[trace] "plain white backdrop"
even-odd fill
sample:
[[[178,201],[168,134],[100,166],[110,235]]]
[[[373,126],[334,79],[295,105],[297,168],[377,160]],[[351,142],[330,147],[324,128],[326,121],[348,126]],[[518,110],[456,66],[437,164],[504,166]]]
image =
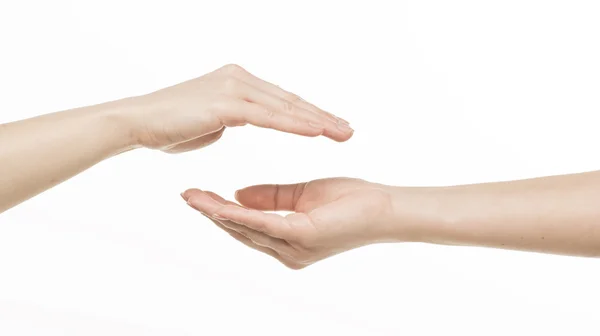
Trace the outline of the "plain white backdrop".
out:
[[[267,256],[246,248],[185,205],[178,193],[193,186],[231,196],[236,189],[256,183],[286,183],[333,176],[350,176],[393,185],[446,185],[506,180],[600,169],[598,114],[600,110],[600,4],[596,1],[509,0],[505,1],[130,1],[55,1],[1,0],[0,5],[0,123],[145,93],[195,77],[232,62],[350,121],[357,132],[348,143],[298,137],[250,127],[227,130],[219,142],[202,151],[173,156],[143,149],[111,159],[0,216],[0,335],[472,335],[598,335],[600,260],[476,248],[402,244],[365,247],[321,262],[301,271],[289,270]]]

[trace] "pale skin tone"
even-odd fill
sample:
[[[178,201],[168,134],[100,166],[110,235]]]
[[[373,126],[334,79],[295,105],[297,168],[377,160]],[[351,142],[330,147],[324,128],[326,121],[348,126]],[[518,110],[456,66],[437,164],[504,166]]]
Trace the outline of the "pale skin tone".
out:
[[[600,171],[577,174],[504,182],[442,187],[395,187],[349,178],[330,178],[292,185],[256,185],[239,190],[235,196],[238,203],[227,201],[212,192],[191,189],[181,194],[188,204],[202,213],[219,227],[247,246],[271,256],[292,269],[300,269],[319,261],[345,251],[370,244],[396,242],[421,242],[438,244],[479,246],[588,257],[600,257]],[[279,211],[290,212],[283,216]]]
[[[171,153],[177,153],[203,148],[218,140],[226,128],[249,124],[256,126],[309,137],[324,136],[340,142],[348,140],[354,134],[347,122],[307,102],[295,95],[257,77],[237,65],[227,65],[201,77],[145,95],[102,104],[59,112],[12,123],[0,125],[0,213],[68,179],[105,159],[130,150],[143,147]]]
[[[192,189],[181,194],[187,203],[204,214],[218,226],[246,245],[272,256],[290,268],[299,269],[339,253],[368,244],[396,242],[423,242],[440,244],[481,246],[581,256],[600,256],[600,172],[594,172],[517,181],[444,187],[397,187],[348,178],[332,178],[291,185],[263,185],[244,188],[235,195],[238,203],[227,201],[213,193]],[[62,182],[107,158],[142,147],[176,153],[203,148],[219,139],[227,127],[251,125],[309,137],[324,136],[339,142],[347,141],[354,134],[347,122],[251,74],[238,66],[228,65],[198,78],[145,95],[46,115],[0,126],[0,213]],[[285,216],[271,211],[288,211]]]

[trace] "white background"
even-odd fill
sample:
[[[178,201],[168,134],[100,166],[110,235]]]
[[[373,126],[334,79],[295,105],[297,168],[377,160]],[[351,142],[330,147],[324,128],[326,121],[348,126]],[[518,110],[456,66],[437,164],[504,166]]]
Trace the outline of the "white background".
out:
[[[178,194],[191,186],[212,190],[231,198],[235,189],[257,183],[286,183],[333,176],[350,176],[393,185],[445,185],[504,180],[600,169],[598,114],[600,110],[600,6],[597,1],[323,1],[45,1],[0,1],[0,123],[149,92],[200,75],[232,61],[259,75],[350,121],[357,131],[348,143],[297,137],[250,127],[228,130],[221,141],[202,151],[173,156],[143,149],[110,160],[0,216],[0,335],[427,335],[431,334],[496,335],[597,335],[600,270],[599,260],[476,248],[401,244],[366,247],[329,259],[301,271],[288,270],[269,257],[246,248],[187,207]]]

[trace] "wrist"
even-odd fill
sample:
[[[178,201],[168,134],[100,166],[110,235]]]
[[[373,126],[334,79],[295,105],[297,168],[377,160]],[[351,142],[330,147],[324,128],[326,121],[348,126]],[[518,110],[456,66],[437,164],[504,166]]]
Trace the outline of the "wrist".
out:
[[[133,97],[118,100],[98,105],[96,116],[101,124],[105,126],[106,131],[115,142],[115,148],[118,153],[138,148],[141,146],[136,135],[136,130],[131,116],[137,114],[141,107],[137,98]]]
[[[387,222],[388,230],[390,239],[394,241],[409,242],[433,242],[439,239],[437,236],[441,227],[452,227],[453,218],[448,208],[443,206],[448,201],[444,199],[446,197],[442,187],[393,187],[389,186],[388,191],[390,196],[391,210]]]

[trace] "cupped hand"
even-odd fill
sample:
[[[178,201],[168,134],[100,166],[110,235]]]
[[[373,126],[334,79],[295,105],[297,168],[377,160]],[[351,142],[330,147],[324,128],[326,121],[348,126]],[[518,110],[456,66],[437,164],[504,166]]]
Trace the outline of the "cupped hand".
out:
[[[343,178],[332,178],[290,185],[258,185],[245,188],[236,192],[236,198],[239,204],[226,200],[211,192],[194,189],[188,190],[181,195],[188,204],[213,221],[216,225],[247,246],[270,255],[292,269],[300,269],[313,263],[341,252],[365,245],[385,241],[389,238],[388,231],[388,222],[392,212],[392,204],[387,187],[357,179]],[[291,211],[286,216],[263,211]]]
[[[136,142],[141,146],[173,153],[198,149],[214,142],[220,138],[225,128],[250,124],[260,127],[311,137],[322,135],[337,141],[347,141],[352,135],[353,131],[346,121],[320,109],[297,96],[263,80],[258,78],[236,65],[227,65],[201,77],[142,96],[133,98],[135,108],[127,111],[126,118]]]

